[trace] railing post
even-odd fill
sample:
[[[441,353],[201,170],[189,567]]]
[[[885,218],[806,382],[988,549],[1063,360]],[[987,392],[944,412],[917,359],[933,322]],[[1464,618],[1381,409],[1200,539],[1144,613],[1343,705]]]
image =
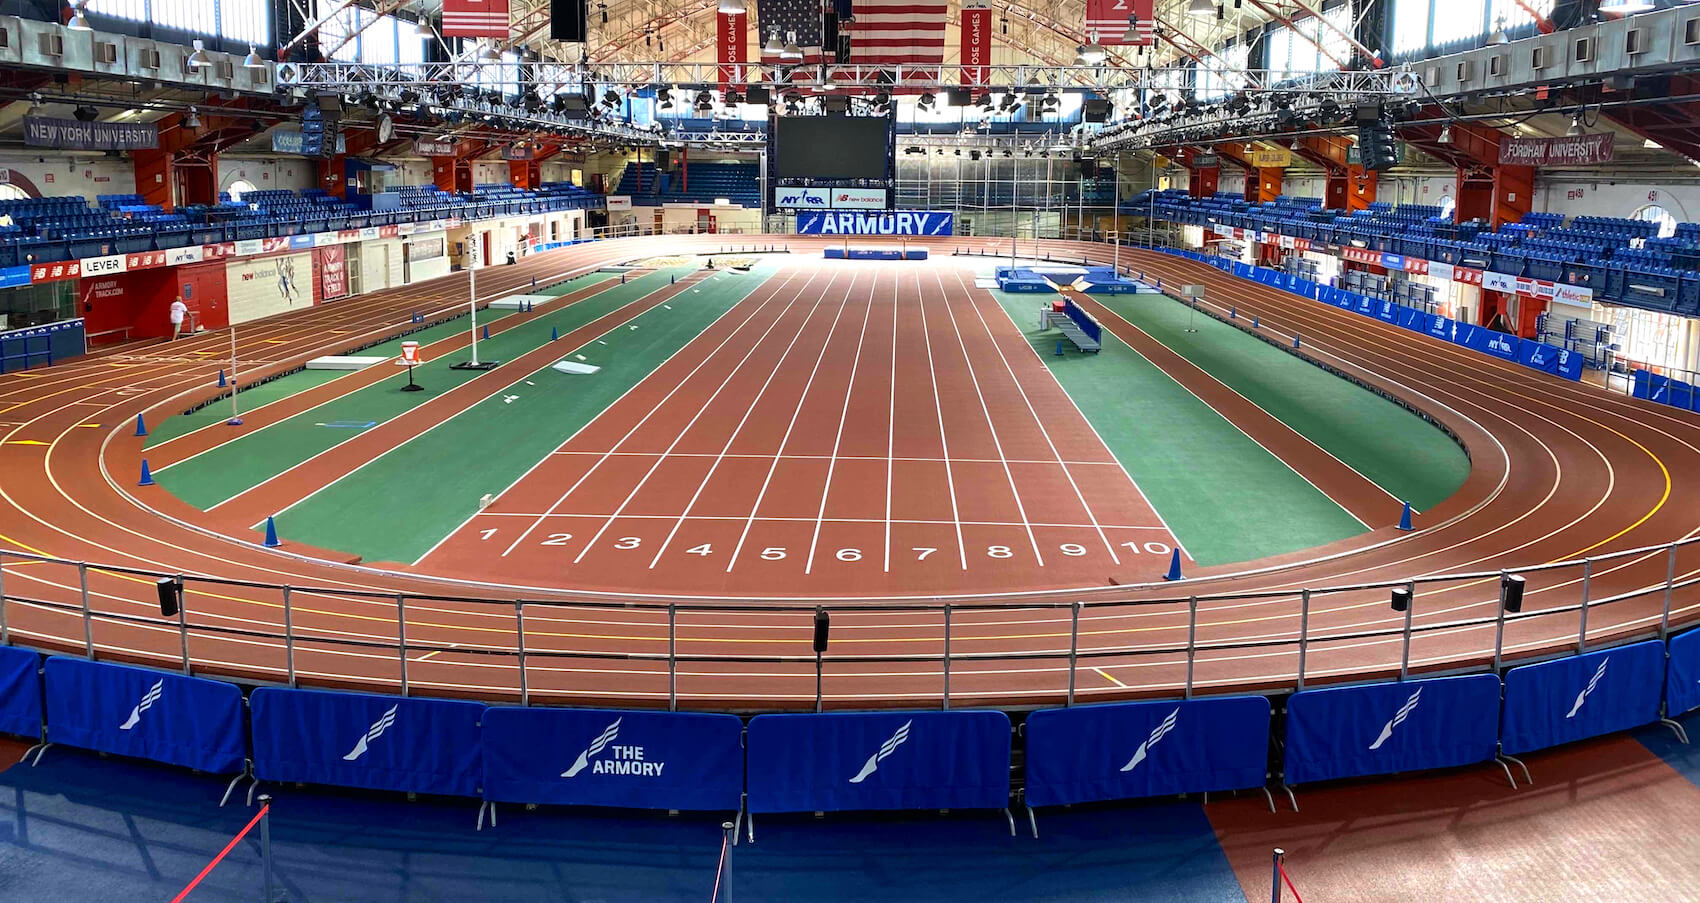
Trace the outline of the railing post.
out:
[[[283,616],[287,679],[288,686],[295,687],[296,681],[294,654],[294,642],[292,622],[292,591],[290,586],[284,585],[282,590],[283,598]]]
[[[1082,602],[1076,601],[1071,604],[1071,618],[1066,705],[1070,706],[1074,704],[1076,692],[1076,668],[1078,653],[1078,639],[1080,611]]]
[[[95,649],[92,637],[92,615],[90,607],[87,572],[88,566],[86,562],[79,562],[77,566],[79,579],[82,618],[85,637],[85,654],[91,661],[95,659]]]
[[[273,798],[266,793],[257,797],[262,810],[259,827],[262,862],[263,903],[273,903],[274,897],[271,841],[269,826],[269,807]]]
[[[529,706],[529,691],[525,642],[524,605],[524,600],[515,599],[517,657],[519,686],[522,706]]]
[[[1586,647],[1586,635],[1591,584],[1591,558],[1584,557],[1583,562],[1583,572],[1577,648],[1578,654],[1584,652]]]
[[[191,674],[191,664],[189,650],[189,640],[186,622],[186,598],[187,594],[183,574],[176,574],[175,578],[176,588],[179,595],[177,616],[180,638],[180,643],[182,662],[182,670],[185,675]]]
[[[1296,688],[1303,691],[1304,685],[1308,647],[1308,621],[1310,606],[1310,589],[1301,589],[1301,618],[1298,642],[1299,646]]]
[[[1410,650],[1413,628],[1414,611],[1416,606],[1415,582],[1411,581],[1406,584],[1406,590],[1409,595],[1410,603],[1406,606],[1403,631],[1401,665],[1400,672],[1400,681],[1406,680],[1409,672]]]
[[[1503,590],[1506,573],[1503,569],[1500,573],[1500,596],[1496,598],[1496,605],[1497,611],[1493,663],[1493,667],[1496,673],[1501,670],[1503,647],[1507,615],[1503,598]]]
[[[1677,565],[1677,544],[1673,542],[1669,548],[1667,570],[1667,578],[1664,591],[1659,633],[1661,640],[1669,637],[1669,622],[1676,569]],[[0,603],[0,630],[4,630],[3,603]]]
[[[398,620],[398,648],[400,672],[401,695],[405,698],[409,693],[407,642],[405,620],[405,596],[399,592],[396,597]]]
[[[4,591],[4,556],[0,553],[0,645],[10,645],[9,623],[6,616],[6,599]]]
[[[944,616],[943,659],[943,695],[942,708],[948,710],[950,706],[951,656],[951,631],[952,609],[950,604],[946,602],[943,612]]]
[[[677,662],[676,653],[677,631],[677,603],[668,603],[668,658],[669,680],[669,711],[677,711]]]
[[[1188,600],[1189,610],[1186,661],[1186,672],[1184,692],[1184,698],[1191,699],[1193,694],[1194,675],[1196,652],[1196,633],[1198,604],[1197,595],[1191,595]]]

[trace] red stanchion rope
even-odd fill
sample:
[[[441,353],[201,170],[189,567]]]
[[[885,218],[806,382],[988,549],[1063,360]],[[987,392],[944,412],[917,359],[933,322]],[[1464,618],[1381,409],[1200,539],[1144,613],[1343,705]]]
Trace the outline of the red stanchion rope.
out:
[[[213,870],[260,821],[269,812],[269,803],[260,809],[256,814],[200,872],[181,892],[171,899],[171,903],[181,903]]]
[[[1287,877],[1287,866],[1276,866],[1280,871],[1280,878],[1283,884],[1287,884],[1287,889],[1292,892],[1292,898],[1299,903],[1304,903],[1304,899],[1299,894],[1299,888],[1292,887],[1292,877]]]
[[[723,836],[723,842],[717,870],[716,881],[710,903],[717,903],[720,898],[722,883],[724,879],[726,861],[729,854],[729,836]]]

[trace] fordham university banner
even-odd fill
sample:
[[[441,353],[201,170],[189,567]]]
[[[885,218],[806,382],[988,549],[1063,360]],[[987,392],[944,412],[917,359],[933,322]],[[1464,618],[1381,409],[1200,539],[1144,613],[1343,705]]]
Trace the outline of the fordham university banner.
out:
[[[506,39],[510,36],[509,12],[509,0],[443,0],[442,13],[442,32],[444,36],[483,37]]]
[[[736,64],[747,62],[747,44],[748,22],[746,13],[731,14],[720,12],[717,16],[717,62],[722,64],[719,68],[719,85],[724,90],[730,85],[744,83],[744,67]]]
[[[1100,43],[1106,45],[1151,45],[1155,43],[1154,0],[1086,0],[1086,30],[1089,35],[1095,34]],[[1126,38],[1126,33],[1131,24],[1136,29],[1135,37],[1132,41]]]
[[[960,45],[961,85],[983,85],[988,83],[991,58],[991,9],[987,7],[963,7],[961,15],[961,41]]]

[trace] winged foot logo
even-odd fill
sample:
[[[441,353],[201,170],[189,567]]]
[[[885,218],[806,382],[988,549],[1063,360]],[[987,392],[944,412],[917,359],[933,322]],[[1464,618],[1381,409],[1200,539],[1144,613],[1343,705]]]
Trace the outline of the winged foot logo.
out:
[[[1369,750],[1377,750],[1393,735],[1395,728],[1402,724],[1419,705],[1421,690],[1419,686],[1406,701],[1386,723],[1375,741],[1369,746]]]
[[[849,779],[849,783],[860,783],[877,771],[878,763],[893,754],[908,738],[912,720],[906,722],[889,738],[885,741],[877,751],[870,755],[857,774]]]
[[[1603,659],[1587,684],[1578,694],[1572,706],[1566,715],[1566,720],[1575,717],[1584,706],[1589,695],[1594,691],[1606,672],[1609,658]]]
[[[1131,771],[1147,758],[1149,752],[1165,736],[1176,727],[1179,709],[1177,705],[1151,732],[1146,740],[1140,744],[1130,759],[1120,770],[1125,773]]]
[[[623,717],[614,719],[579,755],[570,768],[560,774],[564,778],[572,778],[589,768],[594,775],[627,775],[643,777],[660,777],[666,763],[646,760],[645,747],[636,745],[618,745],[613,743],[618,737]],[[610,750],[610,755],[604,757],[600,754]]]
[[[126,721],[120,726],[120,730],[132,730],[139,722],[142,715],[160,699],[163,689],[163,678],[153,684],[133,708]]]
[[[346,761],[356,761],[362,757],[368,752],[370,743],[381,737],[396,720],[396,715],[399,705],[393,705],[377,719],[359,739],[351,751],[342,757]]]

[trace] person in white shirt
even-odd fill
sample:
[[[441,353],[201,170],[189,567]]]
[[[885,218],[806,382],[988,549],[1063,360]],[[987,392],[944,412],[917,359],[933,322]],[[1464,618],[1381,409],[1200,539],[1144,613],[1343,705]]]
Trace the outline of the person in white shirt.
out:
[[[169,311],[170,321],[172,325],[172,341],[178,339],[183,329],[188,309],[180,295],[171,303]]]

